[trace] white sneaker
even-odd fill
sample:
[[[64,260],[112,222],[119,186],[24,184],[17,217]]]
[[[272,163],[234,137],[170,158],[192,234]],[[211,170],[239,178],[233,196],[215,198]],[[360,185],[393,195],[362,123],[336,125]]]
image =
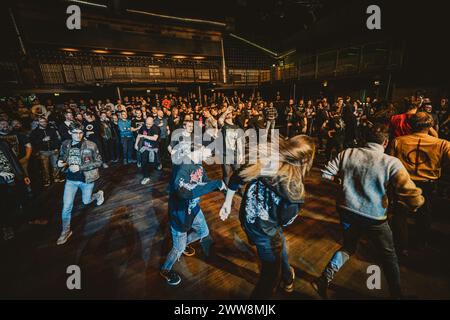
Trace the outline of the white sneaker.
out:
[[[99,190],[95,195],[96,201],[96,205],[99,206],[103,204],[104,202],[104,192],[101,190]]]
[[[150,178],[147,177],[147,178],[142,179],[141,184],[144,185],[148,184],[150,182]]]
[[[69,231],[61,234],[57,241],[57,245],[61,245],[65,244],[70,237],[71,237],[72,233],[72,232],[70,229]]]
[[[102,165],[103,167],[103,168],[107,169],[105,168],[109,168],[109,167],[107,163],[103,163]]]

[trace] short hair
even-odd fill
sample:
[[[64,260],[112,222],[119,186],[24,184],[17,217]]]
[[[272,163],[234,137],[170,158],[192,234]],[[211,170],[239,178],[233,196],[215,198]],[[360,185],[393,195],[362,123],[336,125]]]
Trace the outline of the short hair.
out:
[[[385,141],[389,139],[389,129],[387,125],[381,123],[377,123],[372,126],[369,130],[366,137],[367,141],[367,142],[371,142],[376,143],[382,145]]]
[[[72,132],[75,130],[79,130],[83,131],[84,129],[83,125],[80,123],[76,121],[72,122],[69,126],[69,131]]]
[[[413,132],[417,132],[421,131],[425,129],[428,129],[432,127],[434,122],[432,117],[429,113],[425,112],[418,112],[412,116],[409,120],[410,125]]]

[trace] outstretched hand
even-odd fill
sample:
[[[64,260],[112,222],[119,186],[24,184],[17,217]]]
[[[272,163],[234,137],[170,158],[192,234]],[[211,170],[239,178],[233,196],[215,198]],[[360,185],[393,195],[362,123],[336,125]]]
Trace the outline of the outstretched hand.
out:
[[[220,210],[219,215],[222,221],[225,221],[227,219],[231,212],[231,204],[226,202],[225,201]]]

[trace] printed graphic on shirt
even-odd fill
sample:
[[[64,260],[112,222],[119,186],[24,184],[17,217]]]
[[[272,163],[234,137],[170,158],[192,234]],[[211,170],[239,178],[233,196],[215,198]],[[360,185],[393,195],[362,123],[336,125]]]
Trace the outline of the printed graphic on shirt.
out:
[[[267,189],[261,181],[257,181],[249,186],[247,197],[246,205],[245,205],[247,216],[246,215],[247,222],[253,224],[257,218],[265,221],[269,220],[270,203],[277,205],[281,202],[281,197],[277,196],[273,191]]]
[[[191,191],[195,188],[200,185],[206,185],[203,181],[203,168],[198,168],[198,169],[190,174],[190,181],[188,182],[184,182],[186,181],[182,178],[180,179],[179,184],[179,189],[183,188],[187,190]],[[191,214],[192,210],[197,207],[200,201],[200,197],[197,198],[189,200],[188,209],[188,214]]]
[[[81,166],[81,150],[78,148],[70,148],[69,152],[68,157],[67,163],[70,165],[77,165]]]
[[[0,151],[0,172],[14,173],[13,172],[13,171],[8,160],[2,151]]]

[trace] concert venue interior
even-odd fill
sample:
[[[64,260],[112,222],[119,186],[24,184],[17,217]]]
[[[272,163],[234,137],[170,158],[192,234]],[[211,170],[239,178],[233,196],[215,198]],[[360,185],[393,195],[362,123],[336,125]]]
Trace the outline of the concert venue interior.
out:
[[[0,53],[0,299],[71,299],[222,300],[271,299],[281,300],[356,299],[450,299],[450,238],[450,128],[448,51],[444,46],[448,25],[445,9],[433,4],[407,1],[255,0],[206,1],[138,0],[20,0],[4,2],[0,21],[3,47]],[[265,157],[253,152],[261,145],[277,145],[276,170],[264,172]],[[226,158],[242,150],[244,162],[224,162]],[[181,154],[191,160],[181,164],[173,162]],[[257,132],[258,140],[252,142],[247,132]],[[196,163],[193,154],[204,156]]]

